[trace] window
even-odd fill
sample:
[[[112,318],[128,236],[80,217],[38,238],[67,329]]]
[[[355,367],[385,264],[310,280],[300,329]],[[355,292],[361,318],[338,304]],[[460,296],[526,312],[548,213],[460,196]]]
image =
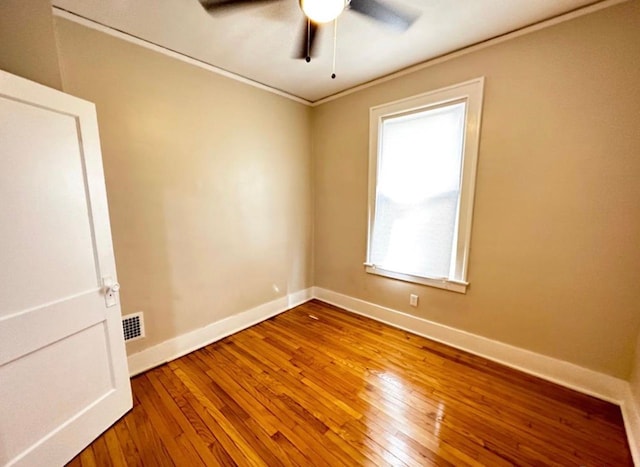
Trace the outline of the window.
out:
[[[396,102],[372,108],[370,113],[369,231],[366,270],[371,273],[465,293],[467,285],[467,272],[483,88],[482,78]]]

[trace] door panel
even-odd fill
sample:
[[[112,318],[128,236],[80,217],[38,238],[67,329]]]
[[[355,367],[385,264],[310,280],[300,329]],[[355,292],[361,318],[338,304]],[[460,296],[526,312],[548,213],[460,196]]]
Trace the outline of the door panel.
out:
[[[0,329],[0,342],[4,343],[0,347],[0,365],[6,364],[21,356],[37,350],[50,343],[62,339],[71,334],[79,332],[104,320],[104,314],[99,311],[104,304],[104,300],[101,295],[101,289],[95,287],[89,291],[74,297],[68,297],[55,303],[42,306],[6,317],[2,319]]]
[[[0,317],[99,286],[94,255],[93,238],[85,188],[86,184],[76,119],[71,116],[4,98],[0,102],[0,139],[3,145],[0,178],[0,211],[2,248],[0,248],[0,263],[9,274],[4,274],[0,283]],[[39,241],[43,233],[56,233],[47,237],[47,242]],[[63,265],[65,270],[53,275],[51,270],[58,270]]]
[[[0,71],[0,250],[0,465],[50,466],[64,464],[132,407],[132,403],[118,300],[113,307],[106,307],[103,277],[116,277],[95,111],[93,104]]]
[[[13,458],[30,447],[66,421],[67,414],[76,414],[92,403],[102,398],[109,392],[114,390],[105,339],[105,330],[103,324],[99,323],[83,331],[0,367],[0,379],[3,383],[0,392],[2,402],[16,408],[4,416],[0,428],[0,436],[6,448],[2,461]],[[64,365],[50,365],[51,360],[64,361]],[[46,380],[46,397],[43,397],[42,380]],[[31,378],[33,374],[38,374],[38,378]],[[20,391],[13,391],[14,387],[19,387]],[[76,350],[83,349],[82,353]]]

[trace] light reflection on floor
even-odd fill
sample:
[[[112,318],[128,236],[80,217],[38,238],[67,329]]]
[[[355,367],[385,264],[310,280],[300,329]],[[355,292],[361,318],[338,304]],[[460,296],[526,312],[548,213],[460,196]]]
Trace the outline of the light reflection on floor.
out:
[[[365,379],[368,383],[360,396],[368,401],[372,408],[372,412],[383,411],[394,418],[394,427],[398,427],[394,436],[390,434],[387,427],[378,428],[366,423],[368,437],[371,443],[377,443],[387,451],[384,456],[389,465],[396,465],[415,464],[416,460],[412,455],[414,447],[407,444],[403,438],[412,436],[416,423],[407,412],[409,408],[415,418],[416,405],[420,413],[433,421],[428,424],[433,426],[432,437],[430,441],[420,440],[427,443],[436,452],[439,445],[440,435],[445,415],[445,404],[441,401],[429,403],[423,400],[418,400],[416,395],[413,391],[412,383],[389,371],[369,370]],[[383,432],[385,436],[380,436]]]

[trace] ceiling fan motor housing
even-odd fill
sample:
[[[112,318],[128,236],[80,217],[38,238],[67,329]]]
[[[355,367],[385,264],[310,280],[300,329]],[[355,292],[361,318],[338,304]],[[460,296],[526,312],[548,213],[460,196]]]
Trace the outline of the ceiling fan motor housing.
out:
[[[339,16],[348,4],[348,0],[300,0],[299,3],[302,10],[309,20],[320,24],[332,21]]]

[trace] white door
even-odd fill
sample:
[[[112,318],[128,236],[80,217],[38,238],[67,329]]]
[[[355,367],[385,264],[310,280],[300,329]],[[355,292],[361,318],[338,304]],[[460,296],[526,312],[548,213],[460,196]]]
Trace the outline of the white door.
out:
[[[54,466],[64,464],[131,408],[132,404],[118,299],[116,277],[95,109],[94,104],[0,71],[0,465]],[[105,289],[103,280],[110,277],[115,287]]]

